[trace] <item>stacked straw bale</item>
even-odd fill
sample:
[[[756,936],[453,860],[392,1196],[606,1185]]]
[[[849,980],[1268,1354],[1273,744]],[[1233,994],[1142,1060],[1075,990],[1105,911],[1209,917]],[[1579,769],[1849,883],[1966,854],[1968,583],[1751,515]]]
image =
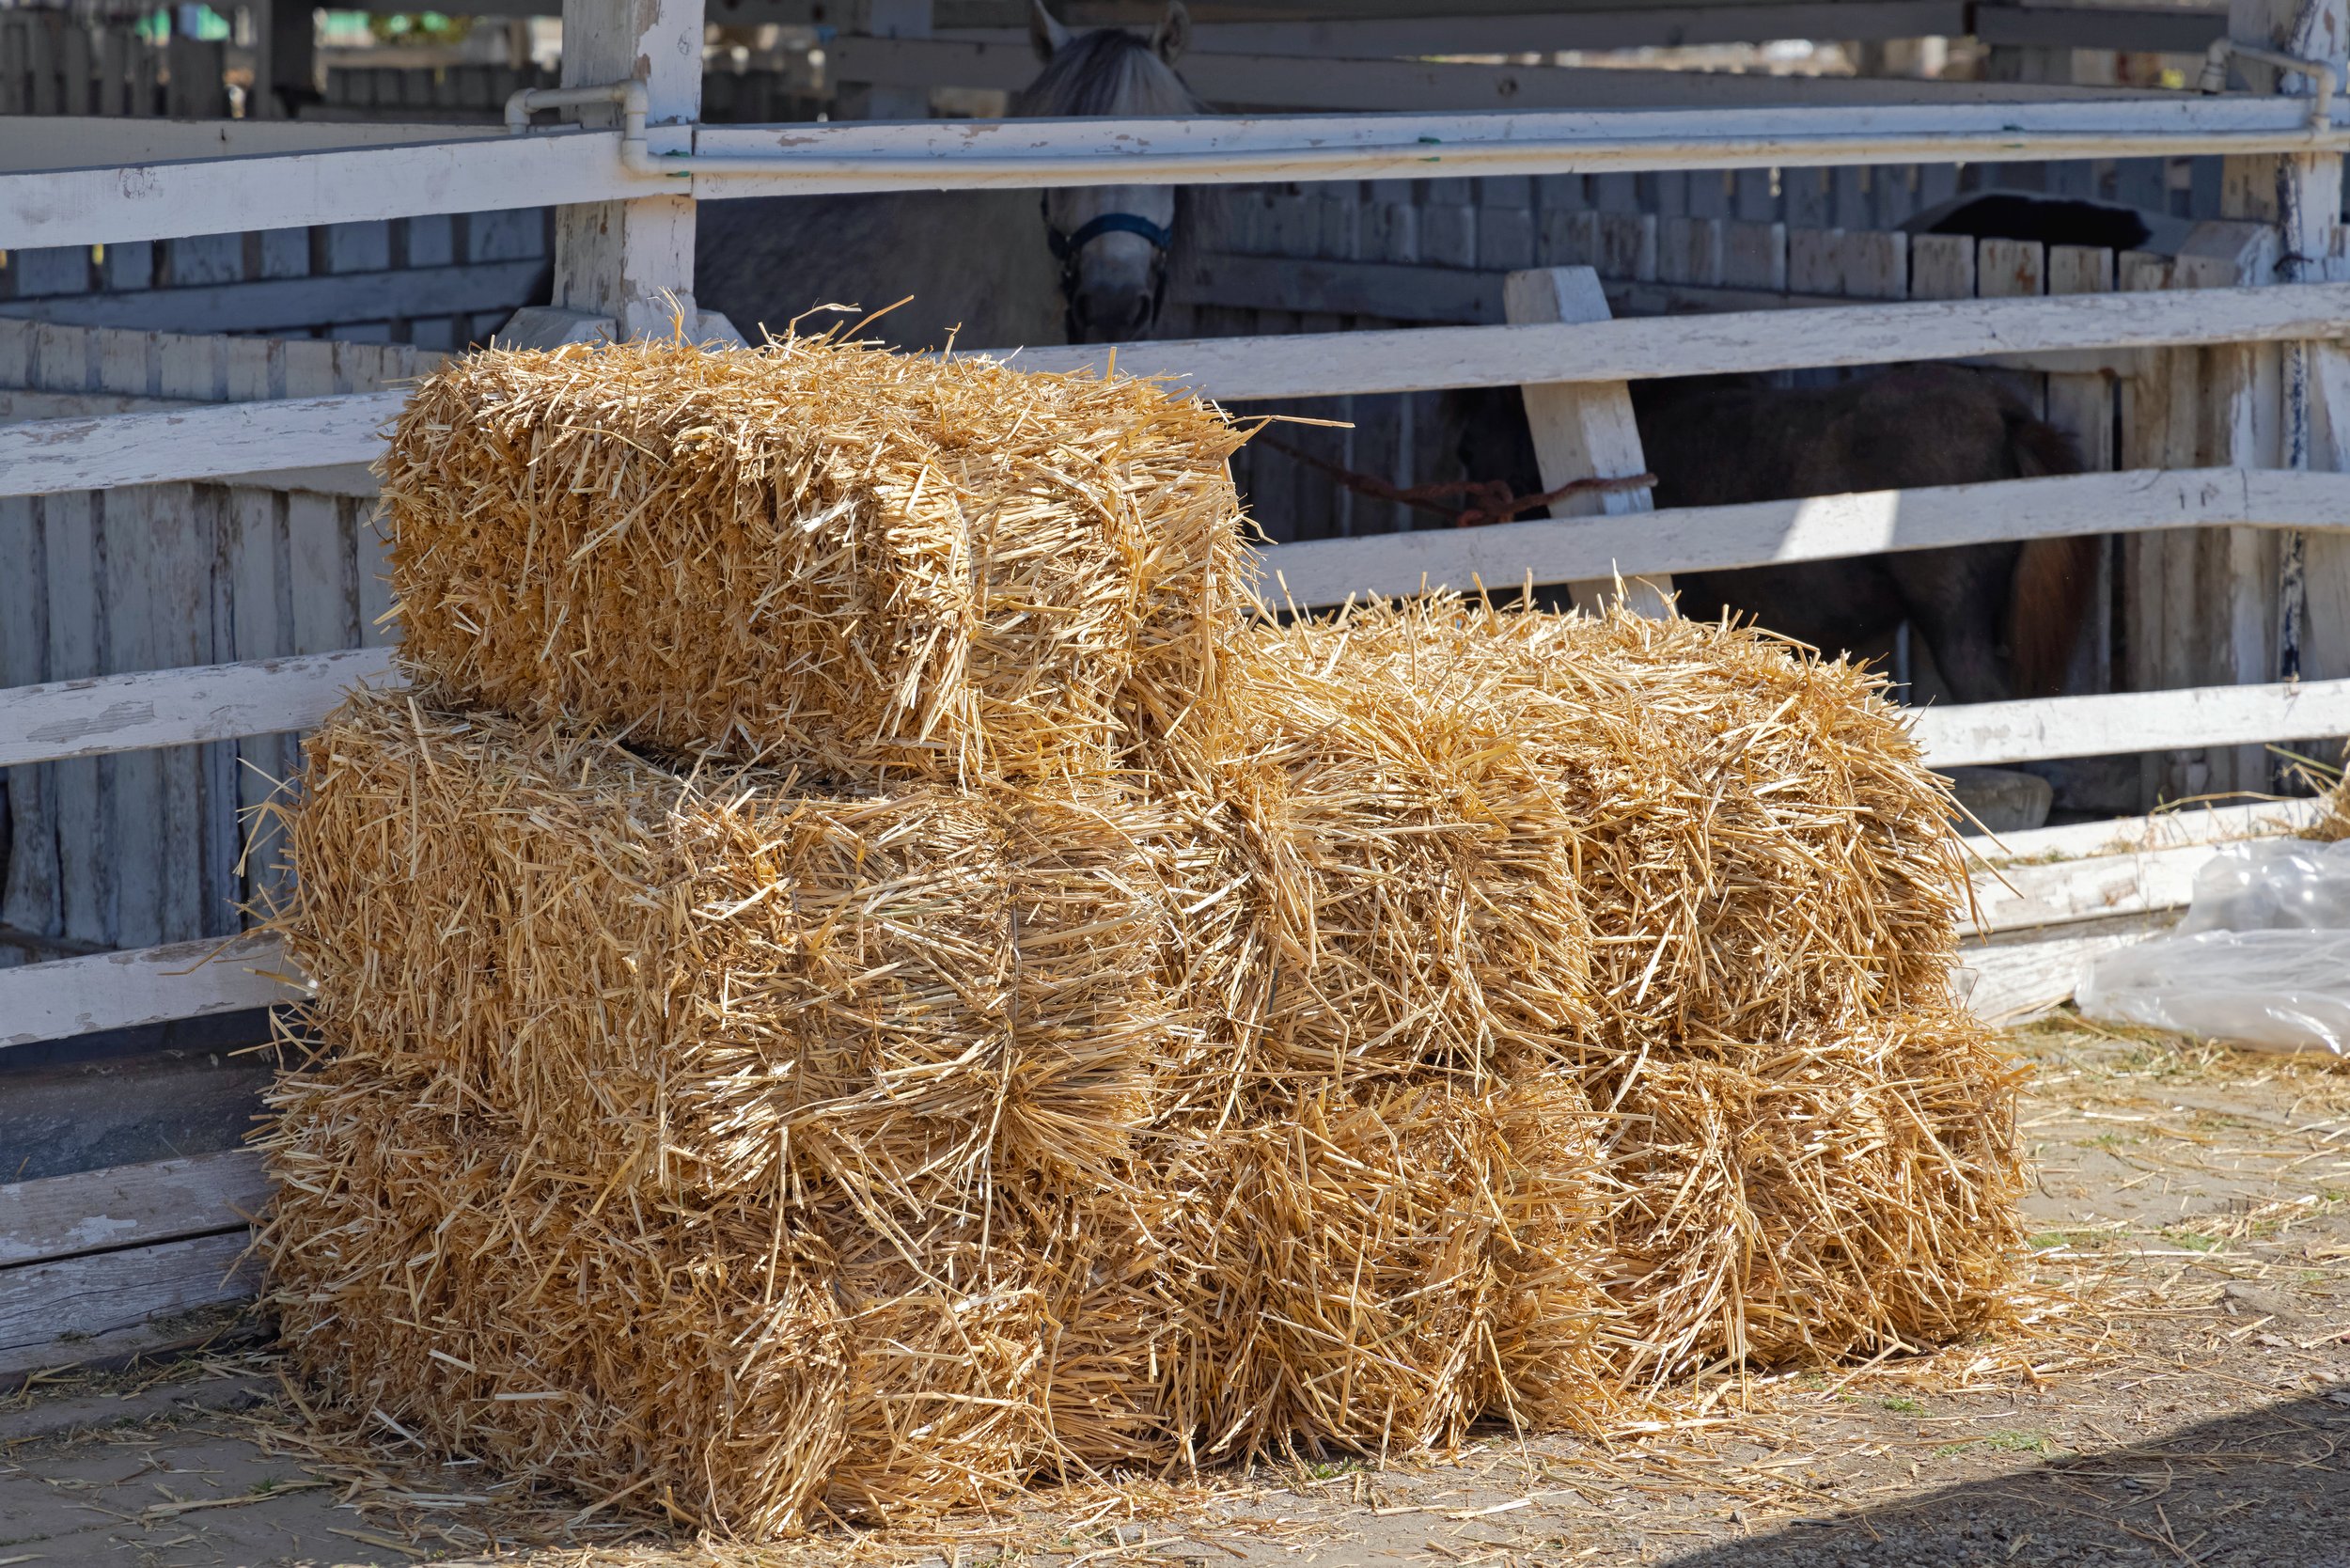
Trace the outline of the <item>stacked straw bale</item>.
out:
[[[864,794],[810,792],[771,769],[680,773],[603,739],[533,726],[492,713],[435,713],[396,694],[350,701],[306,742],[306,799],[289,829],[301,904],[287,932],[292,955],[315,980],[318,1027],[339,1043],[403,1068],[446,1074],[478,1103],[498,1107],[543,1154],[705,1193],[775,1193],[823,1180],[884,1214],[908,1194],[932,1191],[951,1206],[1003,1176],[1088,1184],[1108,1179],[1180,1018],[1157,956],[1171,937],[1157,855],[1168,834],[1160,813],[1126,792],[1001,782],[968,791],[930,784]]]
[[[1215,686],[1220,643],[1237,627],[1243,552],[1227,460],[1243,439],[1214,410],[1142,381],[1022,374],[984,359],[902,357],[871,347],[790,338],[757,353],[713,353],[665,343],[470,354],[427,379],[401,414],[383,473],[403,659],[425,683],[460,703],[619,730],[661,748],[774,759],[828,779],[1036,777],[1104,769],[1170,729]]]
[[[714,1529],[755,1537],[991,1501],[1039,1477],[1333,1445],[1368,1452],[1459,1442],[1480,1423],[1599,1431],[1689,1371],[1932,1343],[1993,1318],[2015,1240],[2013,1074],[1949,999],[1961,875],[1942,791],[1869,676],[1727,626],[1511,613],[1444,599],[1284,625],[1247,613],[1221,418],[1151,388],[792,341],[737,355],[650,347],[478,355],[429,380],[400,425],[388,468],[395,578],[418,698],[360,695],[314,733],[288,843],[297,889],[278,923],[316,987],[271,1140],[283,1194],[264,1238],[295,1363],[425,1443]]]
[[[272,1096],[279,1125],[270,1152],[282,1187],[269,1231],[280,1325],[295,1361],[350,1408],[442,1451],[487,1459],[506,1471],[733,1536],[774,1537],[828,1519],[876,1521],[994,1500],[1089,1451],[1104,1462],[1136,1458],[1150,1440],[1149,1388],[1135,1378],[1131,1322],[1084,1306],[1123,1265],[1065,1201],[1036,1206],[1001,1199],[977,1214],[930,1216],[916,1235],[886,1237],[853,1209],[621,1190],[614,1172],[551,1160],[512,1121],[480,1109],[449,1077],[420,1075],[354,1049],[282,1076]]]
[[[1339,1420],[1302,1398],[1208,1439],[1244,1452],[1294,1434],[1377,1448],[1397,1432],[1434,1441],[1469,1420],[1539,1408],[1551,1425],[1607,1410],[1611,1394],[1725,1360],[1772,1362],[1939,1341],[1993,1317],[2017,1241],[2013,1074],[1948,997],[1962,877],[1943,792],[1870,676],[1739,630],[1683,621],[1496,613],[1484,604],[1435,601],[1253,631],[1233,663],[1231,699],[1193,757],[1190,778],[1217,917],[1185,923],[1200,1044],[1160,1086],[1161,1118],[1255,1150],[1329,1118],[1332,1096],[1363,1107],[1430,1084],[1474,1095],[1562,1078],[1597,1112],[1596,1153],[1539,1147],[1554,1119],[1519,1121],[1511,1143],[1531,1164],[1585,1162],[1596,1251],[1593,1333],[1553,1360],[1580,1406],[1448,1388],[1460,1405],[1387,1400],[1387,1420]],[[1202,1376],[1260,1400],[1294,1380],[1295,1348],[1272,1333],[1243,1336],[1203,1358]],[[1210,1299],[1262,1299],[1257,1255],[1194,1246]],[[1281,1189],[1303,1232],[1346,1232],[1349,1185],[1303,1181]],[[1215,1432],[1215,1399],[1189,1388],[1169,1401]],[[1219,1184],[1229,1204],[1264,1179],[1247,1170]],[[1277,1237],[1280,1224],[1261,1212],[1233,1230]],[[1267,1321],[1313,1322],[1292,1302],[1264,1308]],[[1314,1278],[1293,1257],[1272,1273]]]

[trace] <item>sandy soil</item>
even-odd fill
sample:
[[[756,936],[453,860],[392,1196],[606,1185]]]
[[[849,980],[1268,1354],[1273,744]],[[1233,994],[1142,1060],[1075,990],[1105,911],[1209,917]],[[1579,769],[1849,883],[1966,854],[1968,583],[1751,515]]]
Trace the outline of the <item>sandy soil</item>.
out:
[[[398,1467],[397,1455],[309,1445],[260,1353],[223,1354],[141,1373],[52,1383],[0,1404],[0,1564],[245,1565],[502,1561],[540,1568],[748,1568],[759,1563],[922,1560],[951,1566],[1397,1562],[1782,1568],[1876,1565],[2184,1563],[2270,1568],[2350,1568],[2350,1070],[2112,1035],[2061,1019],[2013,1037],[2041,1067],[2022,1120],[2038,1168],[2029,1324],[1984,1341],[1859,1368],[1721,1382],[1694,1423],[1602,1447],[1501,1439],[1442,1462],[1371,1467],[1340,1462],[1265,1470],[1187,1490],[1142,1483],[1051,1494],[1020,1516],[965,1522],[928,1537],[828,1537],[753,1553],[671,1540],[631,1522],[577,1517],[577,1499],[502,1496],[494,1481],[465,1467]]]

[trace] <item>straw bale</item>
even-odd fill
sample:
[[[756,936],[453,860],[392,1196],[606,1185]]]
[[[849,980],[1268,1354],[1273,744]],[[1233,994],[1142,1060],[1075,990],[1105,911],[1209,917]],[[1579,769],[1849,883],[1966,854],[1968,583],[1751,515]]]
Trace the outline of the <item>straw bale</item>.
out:
[[[279,1196],[260,1239],[284,1343],[296,1369],[322,1393],[396,1439],[624,1506],[750,1536],[790,1533],[807,1527],[843,1449],[850,1361],[839,1309],[823,1282],[731,1211],[697,1213],[611,1193],[604,1174],[554,1162],[512,1122],[465,1105],[447,1083],[356,1060],[281,1077],[271,1097],[277,1119],[268,1153]]]
[[[447,1074],[475,1103],[509,1117],[540,1155],[679,1191],[777,1194],[819,1177],[868,1203],[875,1219],[924,1191],[951,1206],[1011,1175],[1090,1187],[1107,1180],[1143,1107],[1147,1069],[1183,1027],[1159,969],[1169,917],[1158,864],[1159,817],[1125,794],[1086,787],[915,785],[886,793],[809,793],[788,773],[682,774],[608,741],[534,728],[494,713],[432,712],[397,695],[360,694],[308,738],[306,791],[287,834],[299,889],[278,921],[317,991],[311,1011],[322,1034],[408,1069]]]
[[[1191,755],[1200,815],[1226,846],[1215,875],[1232,912],[1184,935],[1198,949],[1261,954],[1243,965],[1203,961],[1193,972],[1225,980],[1197,998],[1225,1034],[1224,1070],[1275,1081],[1446,1067],[1473,1080],[1515,1058],[1600,1063],[1694,1038],[1781,1039],[1833,1019],[1872,1017],[1945,996],[1965,884],[1947,799],[1874,676],[1748,631],[1706,623],[1498,612],[1474,602],[1428,601],[1254,630],[1235,657],[1229,695]]]
[[[1766,1043],[1696,1043],[1675,1059],[1635,1062],[1593,1085],[1594,1099],[1612,1109],[1606,1157],[1617,1198],[1608,1220],[1607,1291],[1623,1313],[1612,1355],[1619,1376],[1651,1382],[1714,1364],[1812,1362],[1949,1341],[1996,1320],[2021,1248],[2022,1157],[2014,1137],[2015,1093],[2024,1070],[1998,1055],[1967,1013],[1950,1007],[1914,1010],[1872,1027]]]
[[[1136,380],[1026,373],[983,359],[901,356],[867,347],[790,337],[752,352],[647,343],[467,354],[425,380],[401,413],[383,471],[403,661],[448,701],[622,731],[658,748],[776,759],[839,782],[1045,776],[1109,767],[1136,742],[1168,733],[1215,684],[1222,643],[1239,628],[1243,599],[1238,507],[1226,462],[1243,439],[1213,408]]]
[[[1069,1201],[1000,1200],[982,1213],[936,1217],[902,1248],[839,1205],[682,1201],[617,1192],[611,1176],[550,1161],[511,1121],[468,1106],[451,1084],[351,1052],[280,1078],[270,1156],[281,1193],[261,1238],[288,1349],[306,1376],[389,1432],[598,1498],[746,1538],[793,1533],[827,1517],[871,1522],[1000,1499],[1038,1477],[1140,1453],[1149,1438],[1151,1390],[1111,1320],[1100,1339],[1071,1307],[1118,1267]]]
[[[1164,1417],[1190,1457],[1209,1460],[1324,1444],[1372,1453],[1458,1444],[1480,1419],[1537,1428],[1586,1423],[1604,1406],[1594,1224],[1600,1213],[1590,1106],[1576,1087],[1552,1079],[1478,1098],[1430,1086],[1376,1085],[1360,1096],[1317,1087],[1281,1116],[1209,1134],[1166,1176],[1167,1204],[1154,1228],[1183,1313],[1164,1353]]]

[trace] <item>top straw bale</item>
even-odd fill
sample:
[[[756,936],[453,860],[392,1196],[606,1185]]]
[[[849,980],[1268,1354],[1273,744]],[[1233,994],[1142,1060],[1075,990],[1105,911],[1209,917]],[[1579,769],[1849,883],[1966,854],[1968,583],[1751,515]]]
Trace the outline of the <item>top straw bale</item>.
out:
[[[1144,381],[1024,373],[982,359],[919,357],[791,337],[737,353],[647,343],[471,354],[427,377],[401,415],[383,471],[404,658],[425,684],[456,700],[606,729],[671,751],[780,760],[842,783],[1066,776],[1113,768],[1136,745],[1170,732],[1216,682],[1221,644],[1239,628],[1245,598],[1238,506],[1226,462],[1244,438],[1215,410]]]

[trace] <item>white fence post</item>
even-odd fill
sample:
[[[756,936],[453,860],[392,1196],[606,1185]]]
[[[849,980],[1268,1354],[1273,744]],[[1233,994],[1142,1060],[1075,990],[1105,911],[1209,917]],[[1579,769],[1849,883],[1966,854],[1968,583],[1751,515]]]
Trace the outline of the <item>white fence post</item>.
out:
[[[2223,199],[2227,215],[2276,225],[2281,254],[2266,282],[2297,283],[2321,278],[2335,243],[2342,206],[2342,156],[2334,152],[2229,158],[2224,165]],[[2247,654],[2264,654],[2263,670],[2238,680],[2302,675],[2308,618],[2308,545],[2299,534],[2285,534],[2263,550],[2239,534],[2230,551],[2235,621],[2229,641]],[[2290,468],[2340,468],[2339,453],[2316,447],[2322,433],[2331,446],[2330,425],[2318,409],[2324,384],[2342,381],[2342,351],[2329,345],[2295,341],[2264,351],[2242,351],[2242,357],[2274,369],[2277,391],[2261,390],[2275,410],[2275,451],[2254,459]],[[2339,75],[2350,59],[2350,0],[2231,0],[2230,37],[2244,43],[2327,63]],[[2236,68],[2253,89],[2299,96],[2312,91],[2311,82],[2255,61],[2239,60]],[[2236,788],[2262,789],[2275,770],[2266,755],[2247,747],[2236,766]],[[2323,577],[2350,565],[2335,547]]]
[[[610,319],[621,337],[657,337],[674,331],[681,317],[697,338],[705,335],[692,298],[695,249],[695,202],[682,189],[680,193],[561,207],[556,215],[554,307],[573,314],[574,330],[567,335],[560,322],[519,320],[504,339],[533,346],[572,335],[592,319]],[[645,82],[649,99],[648,137],[659,150],[662,128],[690,126],[698,118],[703,66],[703,0],[564,0],[562,81],[565,86],[601,85],[634,77]],[[617,125],[617,104],[580,109],[581,124]]]
[[[1527,384],[1521,389],[1543,487],[1551,491],[1585,478],[1623,478],[1645,473],[1646,463],[1626,384],[1616,382]],[[1605,321],[1611,315],[1596,272],[1588,266],[1512,272],[1504,282],[1504,309],[1511,325]],[[1653,511],[1652,491],[1641,488],[1572,494],[1549,505],[1553,518]],[[1638,613],[1654,618],[1670,617],[1671,578],[1668,575],[1627,584],[1626,603]],[[1594,578],[1567,585],[1578,608],[1594,609],[1614,596],[1615,581]],[[1493,582],[1486,587],[1500,593],[1515,585]]]

